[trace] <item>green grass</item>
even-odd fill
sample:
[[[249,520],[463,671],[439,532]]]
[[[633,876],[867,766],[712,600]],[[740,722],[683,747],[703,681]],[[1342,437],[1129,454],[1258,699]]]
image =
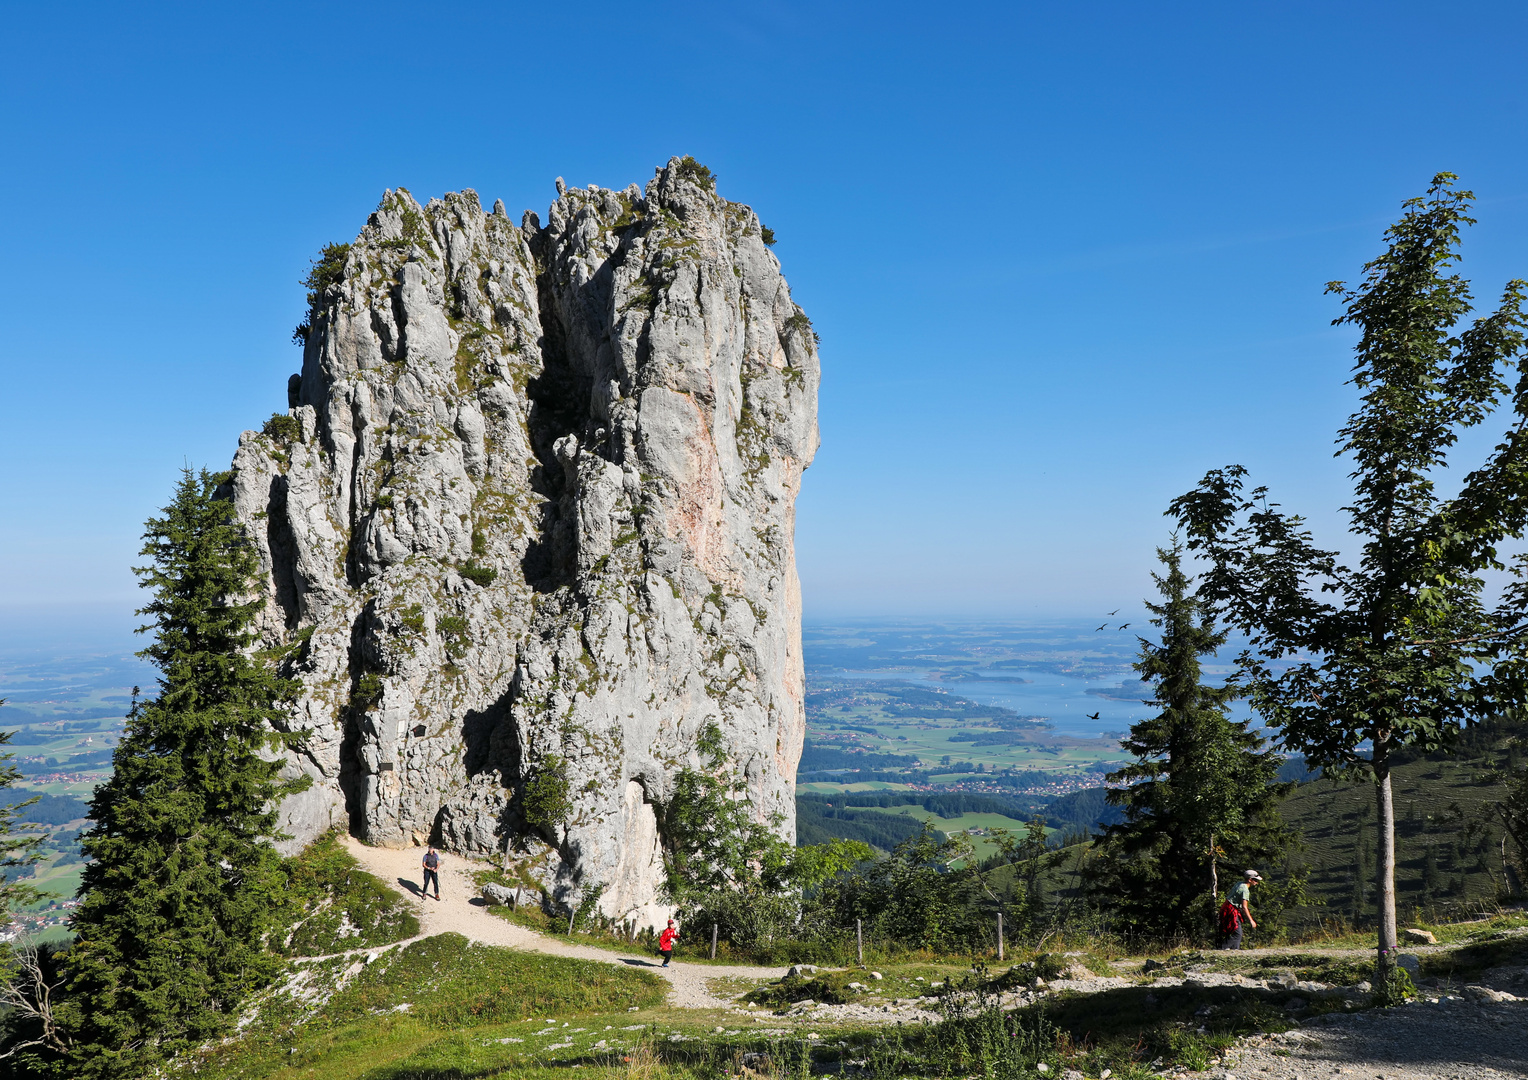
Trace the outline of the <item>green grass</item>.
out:
[[[287,889],[279,923],[293,928],[275,947],[287,956],[316,956],[386,944],[416,936],[421,928],[410,904],[400,893],[360,868],[360,864],[342,846],[333,830],[314,841],[301,854],[287,861]]]
[[[1498,932],[1482,934],[1445,952],[1424,954],[1420,957],[1422,975],[1455,982],[1494,967],[1528,965],[1528,934],[1519,933]]]
[[[649,1008],[661,1003],[668,985],[657,976],[612,965],[471,944],[463,936],[448,932],[383,953],[310,1017],[299,1002],[279,992],[266,1001],[261,1019],[241,1042],[209,1050],[197,1062],[198,1075],[216,1078],[311,1076],[326,1078],[404,1076],[407,1072],[373,1072],[379,1068],[396,1069],[411,1061],[453,1067],[518,1069],[527,1053],[521,1044],[489,1042],[498,1038],[526,1038],[528,1030],[541,1030],[544,1018],[563,1020],[590,1013],[627,1017],[631,1008]],[[420,1076],[450,1077],[450,1072],[420,1072]],[[324,970],[338,970],[331,960]]]

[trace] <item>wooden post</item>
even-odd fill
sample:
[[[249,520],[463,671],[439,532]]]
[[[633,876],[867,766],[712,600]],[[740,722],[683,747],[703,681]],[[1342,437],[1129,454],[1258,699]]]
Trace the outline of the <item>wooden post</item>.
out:
[[[571,937],[574,927],[574,921],[576,917],[577,911],[576,907],[570,907],[570,913],[567,932]]]
[[[863,953],[862,926],[862,920],[857,918],[856,921],[856,938],[858,963],[862,967],[864,966]]]
[[[1002,911],[997,911],[997,958],[999,962],[1003,961],[1005,956],[1004,941],[1004,921]]]
[[[718,940],[719,928],[718,924],[714,922],[709,957],[713,961],[716,957],[716,953]]]

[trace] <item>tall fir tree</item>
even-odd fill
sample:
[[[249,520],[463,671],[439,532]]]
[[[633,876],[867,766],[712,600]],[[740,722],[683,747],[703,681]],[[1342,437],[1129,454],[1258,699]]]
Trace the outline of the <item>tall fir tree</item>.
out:
[[[1237,693],[1235,686],[1208,686],[1201,681],[1201,657],[1213,654],[1226,640],[1206,614],[1181,566],[1182,547],[1175,537],[1171,547],[1157,550],[1166,574],[1152,574],[1163,602],[1146,604],[1162,634],[1160,644],[1141,638],[1140,660],[1133,667],[1154,684],[1154,701],[1162,712],[1135,724],[1123,745],[1137,760],[1106,778],[1115,786],[1108,801],[1124,808],[1125,820],[1104,830],[1088,873],[1089,891],[1118,916],[1129,932],[1151,937],[1203,939],[1212,932],[1221,867],[1238,872],[1252,865],[1283,861],[1294,839],[1277,811],[1278,803],[1294,785],[1275,783],[1281,760],[1249,726],[1251,722],[1230,720],[1225,709]]]
[[[25,808],[38,801],[36,796],[30,799],[0,804],[0,919],[4,919],[13,910],[37,899],[36,890],[20,880],[21,872],[40,858],[39,847],[42,837],[17,831]],[[0,753],[0,790],[13,787],[20,778],[20,772],[12,763],[13,753]],[[0,735],[0,748],[9,744],[13,732],[3,731]],[[0,707],[6,703],[0,698]]]
[[[79,1078],[137,1075],[179,1050],[225,1033],[246,995],[271,980],[278,963],[262,946],[279,883],[279,858],[271,842],[277,831],[276,805],[291,787],[279,780],[279,755],[270,752],[292,737],[277,734],[273,724],[296,687],[255,650],[254,622],[263,600],[248,598],[258,559],[219,488],[227,476],[186,470],[164,515],[147,522],[143,552],[150,564],[134,570],[154,597],[142,611],[155,642],[140,653],[159,668],[158,696],[133,704],[109,781],[96,790],[82,847],[89,858],[72,927],[78,938],[67,954],[67,996],[59,1015],[72,1054],[66,1071]]]

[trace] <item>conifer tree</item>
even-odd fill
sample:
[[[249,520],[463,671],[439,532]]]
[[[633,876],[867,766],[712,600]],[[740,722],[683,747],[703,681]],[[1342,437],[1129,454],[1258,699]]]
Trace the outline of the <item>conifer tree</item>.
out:
[[[1182,547],[1175,537],[1171,547],[1157,550],[1166,574],[1152,574],[1164,601],[1146,604],[1162,634],[1160,644],[1142,638],[1137,672],[1154,684],[1154,701],[1162,712],[1136,723],[1123,744],[1136,761],[1106,778],[1117,786],[1107,798],[1125,810],[1124,822],[1107,827],[1096,849],[1097,860],[1088,872],[1090,891],[1118,915],[1131,931],[1154,937],[1203,937],[1212,931],[1220,865],[1226,863],[1237,872],[1249,866],[1282,859],[1293,838],[1277,812],[1277,804],[1294,785],[1274,783],[1282,761],[1249,727],[1250,721],[1232,721],[1225,710],[1237,692],[1235,686],[1212,687],[1201,682],[1201,657],[1213,654],[1226,639],[1205,613],[1181,567]]]
[[[277,961],[262,946],[279,880],[279,858],[271,843],[277,827],[276,805],[290,787],[279,780],[275,746],[287,739],[271,726],[295,688],[254,651],[253,622],[263,601],[247,598],[258,559],[218,487],[227,476],[186,470],[164,515],[147,522],[143,552],[150,564],[134,570],[154,597],[138,614],[147,616],[154,643],[140,653],[159,667],[158,696],[133,703],[110,779],[96,791],[82,848],[89,858],[72,927],[78,938],[67,954],[68,994],[59,1014],[71,1051],[70,1074],[85,1077],[137,1076],[160,1059],[225,1032],[243,998],[274,976]]]
[[[24,808],[36,802],[37,796],[24,801],[0,804],[0,921],[17,908],[36,900],[36,890],[12,877],[12,872],[20,871],[38,860],[41,837],[18,834],[16,828]],[[20,772],[11,762],[14,755],[10,753],[0,753],[0,790],[12,787],[20,777]],[[0,732],[0,747],[10,743],[12,732]],[[0,699],[0,706],[4,706],[4,699]]]

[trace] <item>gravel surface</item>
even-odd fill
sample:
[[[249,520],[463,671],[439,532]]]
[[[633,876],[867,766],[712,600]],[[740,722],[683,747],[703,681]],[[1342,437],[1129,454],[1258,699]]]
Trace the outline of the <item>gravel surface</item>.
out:
[[[1232,1075],[1250,1080],[1304,1080],[1341,1076],[1403,1080],[1517,1080],[1528,1077],[1528,1001],[1478,1004],[1461,999],[1434,1004],[1423,1001],[1391,1009],[1377,1009],[1349,1015],[1333,1014],[1298,1030],[1244,1042],[1229,1070],[1215,1070],[1214,1076]]]

